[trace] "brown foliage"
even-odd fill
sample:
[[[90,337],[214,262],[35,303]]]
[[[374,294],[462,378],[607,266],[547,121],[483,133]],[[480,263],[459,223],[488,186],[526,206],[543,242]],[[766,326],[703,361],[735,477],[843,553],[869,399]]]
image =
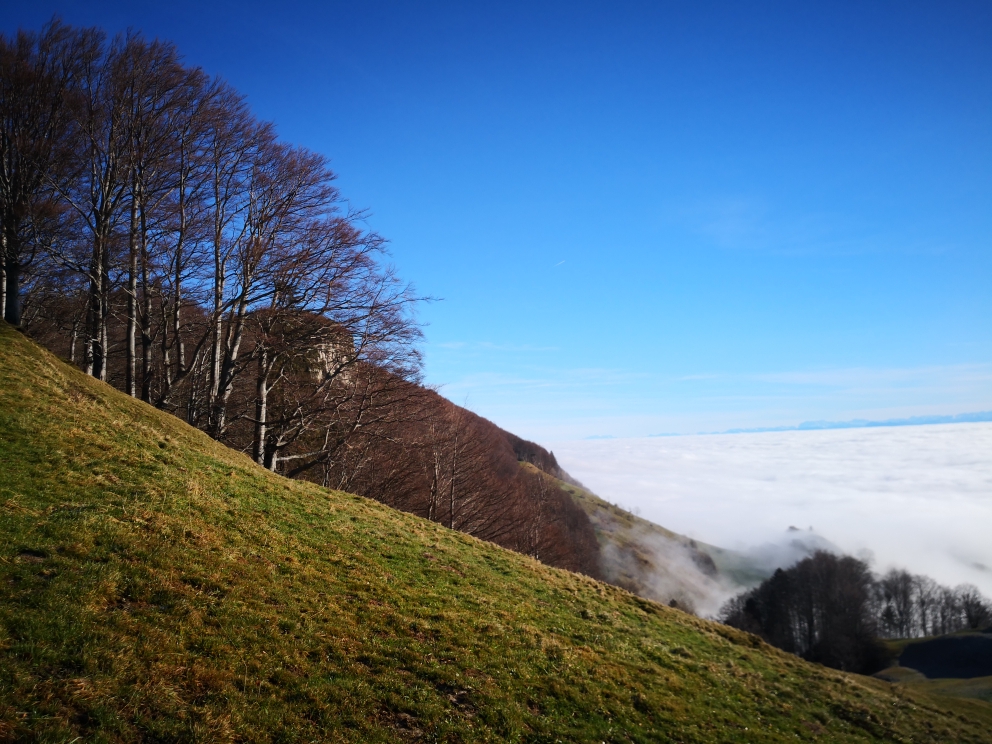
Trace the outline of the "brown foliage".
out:
[[[522,469],[507,433],[489,421],[451,403],[434,392],[417,386],[398,384],[386,394],[390,401],[384,407],[389,413],[347,441],[343,455],[302,476],[329,485],[365,495],[477,537],[532,556],[549,564],[597,576],[599,554],[597,540],[586,515],[549,476]]]

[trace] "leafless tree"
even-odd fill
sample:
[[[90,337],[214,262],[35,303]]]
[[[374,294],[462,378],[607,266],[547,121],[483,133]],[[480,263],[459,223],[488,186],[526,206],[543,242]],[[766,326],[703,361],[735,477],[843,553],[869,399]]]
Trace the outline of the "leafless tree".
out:
[[[992,625],[992,606],[974,585],[964,584],[955,590],[966,628],[971,629],[983,629]]]
[[[919,636],[937,635],[938,624],[937,617],[940,594],[940,587],[932,578],[925,576],[913,576],[913,592],[916,608],[915,615],[917,622],[917,631]]]
[[[992,606],[974,586],[966,585],[953,589],[942,587],[928,577],[914,576],[903,570],[892,570],[881,577],[872,576],[866,564],[853,558],[819,552],[787,569],[780,569],[758,587],[737,596],[727,603],[721,611],[721,619],[731,625],[758,634],[779,648],[838,668],[869,672],[877,669],[888,660],[877,642],[876,637],[905,638],[946,634],[966,628],[982,629],[992,625]]]
[[[128,144],[128,260],[126,274],[126,331],[125,390],[132,396],[137,395],[137,338],[140,325],[142,341],[142,398],[150,402],[152,296],[155,291],[154,268],[161,269],[159,289],[171,281],[170,303],[163,294],[159,297],[161,310],[168,308],[174,340],[180,345],[179,366],[184,366],[179,328],[182,303],[182,281],[190,250],[191,235],[203,182],[198,156],[206,78],[199,70],[186,70],[181,64],[177,50],[171,44],[155,41],[147,44],[136,38],[128,48],[129,60],[121,67],[127,79],[123,91],[128,109],[130,140]],[[156,243],[154,260],[148,245],[153,239]],[[162,323],[163,340],[170,324]]]
[[[56,197],[56,186],[64,181],[69,157],[75,146],[73,109],[78,100],[75,91],[85,61],[92,56],[97,40],[96,32],[74,30],[55,20],[45,26],[39,34],[21,31],[12,39],[0,36],[0,307],[7,322],[16,326],[21,324],[20,287],[22,273],[30,268],[39,251],[56,239],[61,219],[61,206]]]
[[[881,612],[881,619],[886,633],[901,638],[910,637],[915,627],[916,611],[915,591],[918,585],[913,576],[904,570],[893,569],[883,576],[877,585],[882,597]]]
[[[877,632],[871,604],[873,578],[866,564],[854,558],[819,551],[788,569],[778,569],[770,579],[726,605],[721,614],[724,622],[759,634],[774,645],[808,659],[837,668],[860,672],[874,672],[884,664],[885,653],[876,640]]]

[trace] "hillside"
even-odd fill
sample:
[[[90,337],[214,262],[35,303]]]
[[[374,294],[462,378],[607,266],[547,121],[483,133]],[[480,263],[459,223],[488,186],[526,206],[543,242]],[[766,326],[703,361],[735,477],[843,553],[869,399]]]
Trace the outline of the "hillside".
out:
[[[704,614],[715,614],[722,600],[742,588],[756,584],[770,574],[743,554],[698,542],[644,519],[602,499],[586,489],[571,482],[559,481],[558,486],[570,495],[587,513],[595,531],[600,545],[602,574],[604,579],[643,597]]]
[[[0,739],[23,741],[684,741],[991,741],[992,716],[983,704],[935,697],[804,663],[743,634],[532,560],[372,501],[274,475],[177,420],[79,373],[0,322]]]

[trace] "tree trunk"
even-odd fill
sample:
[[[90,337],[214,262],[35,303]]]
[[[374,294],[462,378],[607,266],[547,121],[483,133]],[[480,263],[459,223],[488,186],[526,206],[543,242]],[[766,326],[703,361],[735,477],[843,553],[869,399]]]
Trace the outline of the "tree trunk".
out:
[[[149,261],[146,238],[144,213],[142,210],[141,221],[141,241],[140,248],[141,268],[142,302],[143,306],[140,320],[141,324],[142,360],[142,381],[141,400],[151,404],[152,358],[153,339],[151,333],[152,302],[149,281]]]
[[[0,229],[0,312],[5,313],[6,303],[6,241],[4,237],[2,229]]]
[[[175,254],[174,295],[174,310],[173,314],[174,334],[176,345],[178,376],[185,376],[186,370],[185,350],[181,324],[182,292],[182,275],[184,242],[188,227],[187,221],[186,184],[185,173],[181,167],[179,178],[179,203],[178,207],[179,219],[179,228]],[[182,154],[185,162],[185,147]]]
[[[266,466],[266,449],[265,442],[266,436],[267,400],[268,385],[267,383],[268,371],[267,367],[268,355],[267,351],[263,349],[259,360],[256,395],[256,412],[254,454],[256,462],[261,465]]]
[[[177,376],[184,376],[187,371],[185,357],[185,349],[182,336],[181,317],[181,307],[182,299],[180,282],[181,278],[180,270],[178,267],[179,257],[177,254],[177,265],[175,277],[175,288],[174,292],[172,317],[173,323],[173,333],[176,350]]]
[[[247,311],[247,303],[243,294],[235,313],[229,322],[223,346],[223,357],[219,373],[219,386],[212,405],[210,436],[219,439],[223,436],[226,425],[226,410],[234,385],[243,333],[245,318]]]
[[[103,366],[102,353],[99,347],[100,339],[102,303],[101,304],[102,269],[100,237],[98,232],[94,239],[93,253],[89,275],[90,283],[87,316],[87,339],[85,355],[85,371],[87,375],[99,376]]]
[[[69,352],[70,363],[74,365],[76,364],[76,348],[79,325],[79,320],[78,315],[73,319],[72,332],[70,343]]]
[[[103,241],[102,262],[102,279],[100,303],[101,303],[100,344],[102,355],[102,362],[98,377],[102,381],[106,382],[108,378],[109,332],[110,300],[109,253],[108,241]]]
[[[439,490],[440,464],[436,454],[435,454],[433,471],[430,486],[428,506],[428,520],[433,521],[439,521],[437,511],[439,495]]]
[[[136,382],[135,378],[136,364],[137,305],[137,281],[138,267],[137,204],[132,198],[130,227],[129,262],[129,270],[127,298],[127,328],[125,382],[125,392],[132,397],[136,397]]]
[[[453,443],[451,465],[449,479],[449,491],[448,495],[449,505],[449,529],[454,529],[454,511],[456,471],[457,465],[459,432],[456,427]]]
[[[169,317],[163,292],[160,304],[161,314],[161,337],[162,371],[161,392],[157,402],[164,406],[171,393],[172,381],[172,366],[170,357],[169,336]]]
[[[223,317],[222,310],[226,267],[221,259],[218,246],[215,251],[213,314],[213,323],[211,345],[211,366],[209,404],[213,408],[220,391],[220,386],[222,355],[223,325]]]
[[[4,267],[4,318],[6,322],[16,327],[20,327],[21,319],[21,311],[19,293],[20,265],[16,262],[8,258]]]

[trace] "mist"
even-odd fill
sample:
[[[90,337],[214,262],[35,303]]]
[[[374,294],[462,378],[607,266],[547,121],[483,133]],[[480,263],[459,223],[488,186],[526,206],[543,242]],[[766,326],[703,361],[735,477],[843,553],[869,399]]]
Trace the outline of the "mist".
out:
[[[904,427],[760,433],[560,442],[551,445],[562,467],[597,494],[671,530],[720,547],[768,555],[769,563],[784,563],[791,554],[780,548],[799,533],[837,546],[842,551],[868,560],[877,573],[896,567],[931,576],[942,584],[973,583],[988,597],[992,591],[992,422]]]

